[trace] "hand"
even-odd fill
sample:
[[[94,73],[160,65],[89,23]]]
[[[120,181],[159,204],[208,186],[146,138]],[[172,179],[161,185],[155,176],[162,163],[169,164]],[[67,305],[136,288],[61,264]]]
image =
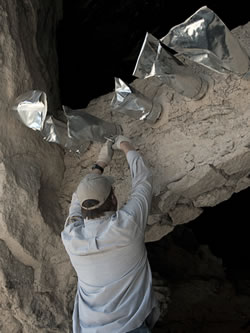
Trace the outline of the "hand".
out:
[[[112,144],[113,143],[109,140],[108,139],[102,147],[99,153],[97,161],[97,164],[103,164],[101,165],[105,167],[111,162],[113,155]]]
[[[112,149],[117,150],[122,150],[121,145],[122,141],[123,142],[131,143],[131,140],[124,136],[120,135],[119,135],[114,138],[115,140],[114,144],[112,145]]]

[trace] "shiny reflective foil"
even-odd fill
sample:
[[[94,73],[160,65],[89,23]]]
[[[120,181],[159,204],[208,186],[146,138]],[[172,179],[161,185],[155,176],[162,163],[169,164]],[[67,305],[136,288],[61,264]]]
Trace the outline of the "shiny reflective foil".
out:
[[[118,78],[115,78],[115,94],[111,102],[112,108],[130,117],[140,120],[144,120],[149,123],[155,123],[159,119],[162,109],[161,104],[154,103],[139,92],[125,83],[125,82]]]
[[[34,90],[21,95],[17,98],[13,107],[18,117],[27,127],[40,132],[44,140],[48,142],[55,143],[70,151],[80,153],[86,150],[90,141],[95,141],[104,143],[109,138],[117,135],[122,134],[122,126],[108,122],[87,113],[83,110],[72,110],[67,107],[63,107],[67,123],[56,119],[52,116],[46,116],[47,112],[47,100],[45,92]]]
[[[85,142],[81,143],[68,136],[67,126],[68,125],[63,122],[54,118],[53,116],[47,116],[44,125],[44,127],[41,133],[43,137],[44,140],[49,142],[58,144],[64,148],[70,151],[78,153],[84,152],[87,148],[89,142]]]
[[[77,110],[73,110],[68,107],[63,106],[63,110],[64,110],[67,121],[68,135],[70,139],[77,140],[80,144],[84,141],[91,141],[102,142],[102,143],[106,142],[106,138],[122,134],[122,127],[114,123],[111,123],[89,114],[82,109]]]
[[[193,73],[192,69],[184,64],[178,59],[170,53],[166,46],[163,44],[151,34],[147,33],[135,67],[133,74],[135,76],[142,79],[155,76],[180,94],[195,100],[201,99],[206,93],[208,86],[207,82],[197,74]]]
[[[192,60],[218,72],[225,73],[223,72],[231,71],[239,74],[243,74],[247,72],[249,68],[249,58],[246,52],[240,44],[238,40],[234,37],[230,31],[215,13],[205,6],[204,6],[184,22],[172,28],[166,36],[161,39],[164,44]]]
[[[45,121],[43,131],[42,129],[42,134],[44,138],[46,141],[59,144],[65,147],[68,139],[67,130],[67,124],[66,124],[61,121],[57,120],[52,116],[48,116]]]
[[[41,131],[46,117],[47,111],[47,98],[45,93],[41,91],[37,90],[33,90],[25,93],[19,96],[15,101],[13,108],[16,112],[19,119],[23,124],[32,129],[37,131]]]

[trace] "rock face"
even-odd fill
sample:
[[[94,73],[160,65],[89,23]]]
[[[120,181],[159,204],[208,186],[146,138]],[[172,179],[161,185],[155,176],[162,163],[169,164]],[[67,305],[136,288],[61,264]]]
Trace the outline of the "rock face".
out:
[[[54,1],[9,1],[0,0],[0,62],[1,66],[0,97],[1,110],[0,115],[0,208],[0,306],[1,310],[0,321],[0,331],[4,333],[11,332],[66,332],[69,326],[67,304],[66,300],[70,291],[69,263],[64,254],[60,238],[60,231],[63,225],[57,198],[57,193],[62,181],[64,172],[63,153],[58,146],[50,145],[42,141],[40,135],[26,128],[15,118],[11,108],[14,99],[20,94],[28,90],[36,88],[47,91],[52,108],[57,107],[59,100],[56,50],[55,45],[55,29],[61,10],[59,1],[56,10]],[[65,294],[61,295],[61,290],[65,290]]]
[[[63,227],[72,193],[80,180],[91,169],[101,145],[91,143],[86,153],[79,157],[63,152],[58,146],[43,142],[40,135],[26,128],[14,117],[11,108],[14,99],[23,92],[33,89],[43,90],[47,93],[50,113],[60,107],[58,89],[55,44],[55,28],[61,12],[61,1],[24,0],[8,2],[0,0],[0,58],[1,70],[0,93],[0,169],[0,311],[0,331],[4,333],[70,332],[70,321],[76,283],[76,277],[61,242],[60,233]],[[215,205],[250,185],[250,136],[249,132],[250,118],[250,93],[249,76],[240,77],[232,74],[221,75],[196,67],[208,79],[209,87],[207,95],[199,101],[192,101],[179,95],[156,80],[152,79],[134,81],[133,86],[149,98],[162,104],[164,109],[160,120],[153,126],[131,119],[112,111],[110,104],[113,92],[92,101],[85,111],[107,120],[122,124],[125,135],[130,136],[153,170],[155,182],[153,204],[146,237],[147,241],[158,240],[173,230],[176,225],[187,223],[201,214],[203,207]],[[129,172],[123,154],[115,153],[113,161],[104,172],[117,178],[115,189],[120,204],[126,202],[130,187]],[[250,23],[234,31],[250,55]],[[175,289],[175,294],[179,297],[179,291]]]

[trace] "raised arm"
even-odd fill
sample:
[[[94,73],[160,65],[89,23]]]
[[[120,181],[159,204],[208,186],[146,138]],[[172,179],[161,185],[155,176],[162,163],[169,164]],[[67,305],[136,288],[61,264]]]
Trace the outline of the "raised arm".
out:
[[[104,170],[105,167],[111,162],[113,155],[112,144],[114,144],[110,141],[108,139],[102,147],[97,158],[96,162],[93,166],[91,172],[92,173],[98,174],[102,174]],[[76,193],[74,192],[72,196],[71,204],[70,205],[69,210],[69,214],[65,223],[65,227],[67,224],[82,220],[82,217],[81,204],[78,199]]]
[[[144,232],[146,225],[151,205],[152,195],[152,174],[150,170],[146,165],[142,157],[135,149],[131,143],[130,140],[124,137],[120,136],[114,146],[113,144],[114,149],[120,149],[125,153],[130,169],[132,181],[132,187],[130,197],[126,205],[124,205],[121,209],[130,215],[134,217],[135,221]]]

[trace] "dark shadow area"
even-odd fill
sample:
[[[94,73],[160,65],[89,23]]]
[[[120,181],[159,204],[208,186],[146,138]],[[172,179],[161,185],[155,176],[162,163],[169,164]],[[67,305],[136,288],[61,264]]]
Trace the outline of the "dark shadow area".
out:
[[[135,79],[132,75],[146,32],[152,33],[155,37],[160,38],[167,34],[170,28],[184,21],[202,6],[206,5],[216,13],[230,29],[248,22],[249,18],[247,3],[242,1],[235,3],[229,2],[225,5],[217,1],[192,1],[188,3],[179,3],[162,0],[112,0],[108,1],[100,0],[93,1],[73,0],[64,0],[64,17],[58,28],[58,44],[61,98],[62,104],[75,108],[85,107],[92,99],[114,90],[114,77],[119,77],[128,83]]]
[[[247,189],[239,193],[235,194],[228,200],[214,207],[206,208],[201,216],[187,225],[194,233],[197,239],[200,244],[208,244],[213,254],[218,257],[222,258],[228,277],[234,279],[238,277],[240,278],[244,276],[250,278],[250,244],[249,240],[250,230],[249,215],[250,189]]]
[[[214,256],[221,259],[227,278],[234,280],[238,278],[250,278],[250,243],[249,238],[250,232],[249,211],[250,189],[247,189],[236,194],[233,194],[231,198],[214,207],[204,208],[204,212],[195,220],[183,225],[177,226],[174,231],[157,242],[147,244],[152,267],[156,271],[167,278],[175,273],[171,271],[171,267],[163,267],[166,263],[165,259],[168,252],[172,245],[187,252],[191,255],[196,255],[201,245],[207,245]],[[181,265],[177,261],[176,266]],[[186,259],[183,264],[186,266]],[[175,278],[178,276],[172,276]],[[163,264],[160,263],[162,260]]]
[[[214,207],[206,208],[201,216],[192,222],[178,226],[169,234],[157,242],[146,244],[150,263],[153,272],[160,275],[162,279],[166,279],[171,292],[170,301],[168,308],[168,312],[164,321],[158,323],[153,333],[161,332],[210,333],[225,332],[230,333],[249,332],[250,294],[250,248],[249,235],[250,229],[249,216],[249,208],[250,188],[235,194],[228,200]]]
[[[38,202],[40,212],[44,220],[55,233],[55,234],[60,235],[61,231],[61,208],[56,197],[54,189],[49,187],[47,184],[41,184],[41,187],[39,191]]]

